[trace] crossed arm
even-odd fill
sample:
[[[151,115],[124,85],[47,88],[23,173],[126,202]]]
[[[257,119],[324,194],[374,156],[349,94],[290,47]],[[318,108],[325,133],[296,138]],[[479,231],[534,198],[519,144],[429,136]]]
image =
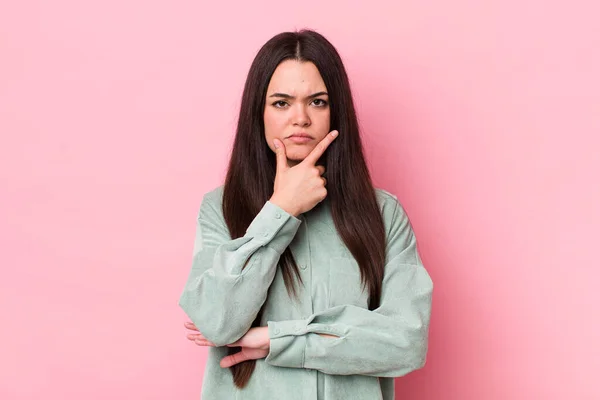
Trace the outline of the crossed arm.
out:
[[[433,284],[419,257],[415,238],[406,214],[398,202],[385,209],[388,233],[386,262],[380,307],[372,311],[351,305],[339,306],[313,314],[308,319],[291,321],[268,321],[268,326],[250,328],[265,299],[280,255],[293,239],[301,221],[268,201],[248,229],[244,237],[232,241],[227,235],[223,222],[212,206],[203,203],[198,220],[198,229],[193,268],[179,303],[193,322],[185,324],[189,330],[188,339],[201,346],[218,346],[241,347],[241,352],[225,357],[220,364],[225,368],[245,360],[264,358],[273,366],[316,369],[329,374],[358,374],[378,376],[401,376],[424,365],[426,356]]]

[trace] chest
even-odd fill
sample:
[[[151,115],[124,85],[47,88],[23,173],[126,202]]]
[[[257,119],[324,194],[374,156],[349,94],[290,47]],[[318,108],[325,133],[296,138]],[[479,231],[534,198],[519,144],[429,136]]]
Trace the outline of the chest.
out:
[[[296,281],[297,297],[289,296],[283,277],[283,273],[280,266],[270,287],[263,311],[263,322],[270,320],[305,319],[313,313],[341,305],[349,304],[368,309],[368,290],[363,290],[359,267],[357,263],[337,233],[333,221],[328,213],[323,213],[318,215],[300,216],[303,222],[290,245],[290,249],[294,257],[302,282]]]

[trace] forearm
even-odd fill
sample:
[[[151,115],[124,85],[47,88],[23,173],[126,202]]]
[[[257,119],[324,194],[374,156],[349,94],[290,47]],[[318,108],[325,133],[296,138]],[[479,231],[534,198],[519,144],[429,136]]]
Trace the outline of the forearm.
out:
[[[414,285],[409,294],[403,295],[398,293],[396,297],[386,299],[380,308],[372,311],[351,305],[338,306],[315,314],[305,320],[279,321],[268,321],[271,343],[270,353],[266,360],[273,365],[284,367],[317,369],[325,373],[344,375],[356,374],[387,377],[396,377],[404,375],[423,366],[426,358],[431,304],[432,286],[428,276],[424,269],[418,266],[406,266],[405,270],[407,275],[412,275]],[[339,338],[323,337],[318,334],[328,334]]]
[[[194,323],[207,338],[218,345],[228,344],[238,339],[249,329],[265,300],[270,286],[274,278],[280,256],[293,239],[301,222],[274,204],[267,202],[248,228],[244,237],[226,240],[224,232],[217,232],[217,226],[206,210],[201,214],[193,263],[185,288],[178,303]]]
[[[280,255],[269,247],[264,247],[256,251],[248,260],[248,263],[241,273],[237,274],[223,273],[223,268],[212,268],[202,273],[197,279],[193,279],[181,296],[179,304],[186,313],[207,339],[219,346],[229,344],[240,338],[250,327],[265,300],[276,271],[276,265]]]

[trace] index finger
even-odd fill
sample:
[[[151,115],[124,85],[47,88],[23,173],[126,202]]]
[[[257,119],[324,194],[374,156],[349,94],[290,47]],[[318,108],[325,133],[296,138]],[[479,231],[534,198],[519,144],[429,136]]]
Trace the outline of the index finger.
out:
[[[199,331],[195,325],[191,322],[186,322],[185,321],[184,326],[187,328],[192,330]]]
[[[337,130],[333,130],[321,140],[311,152],[302,162],[313,164],[314,165],[322,155],[338,134],[339,133]]]

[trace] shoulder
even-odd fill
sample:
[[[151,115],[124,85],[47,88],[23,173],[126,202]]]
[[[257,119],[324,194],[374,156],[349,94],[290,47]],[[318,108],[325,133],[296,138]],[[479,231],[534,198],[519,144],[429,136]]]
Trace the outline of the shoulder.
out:
[[[395,224],[408,222],[408,216],[397,195],[381,188],[375,188],[376,195],[382,216],[387,229]]]
[[[386,223],[397,217],[405,217],[406,213],[396,195],[389,191],[382,188],[374,187],[378,205]],[[203,195],[202,204],[203,208],[207,206],[217,211],[221,211],[224,189],[224,185],[222,184],[209,190]]]
[[[203,198],[203,202],[207,202],[211,204],[212,205],[220,205],[222,202],[224,188],[223,184],[211,189],[204,194]]]
[[[378,201],[380,204],[385,202],[392,201],[392,202],[397,201],[397,196],[394,194],[382,188],[375,187],[375,191]]]
[[[393,213],[398,207],[403,210],[401,205],[398,199],[397,195],[396,195],[385,189],[376,187],[375,190],[377,201],[379,205],[380,209],[384,215],[388,214],[391,212]]]
[[[200,214],[213,213],[221,214],[223,197],[224,185],[220,185],[213,188],[204,193],[202,199],[200,207]]]

